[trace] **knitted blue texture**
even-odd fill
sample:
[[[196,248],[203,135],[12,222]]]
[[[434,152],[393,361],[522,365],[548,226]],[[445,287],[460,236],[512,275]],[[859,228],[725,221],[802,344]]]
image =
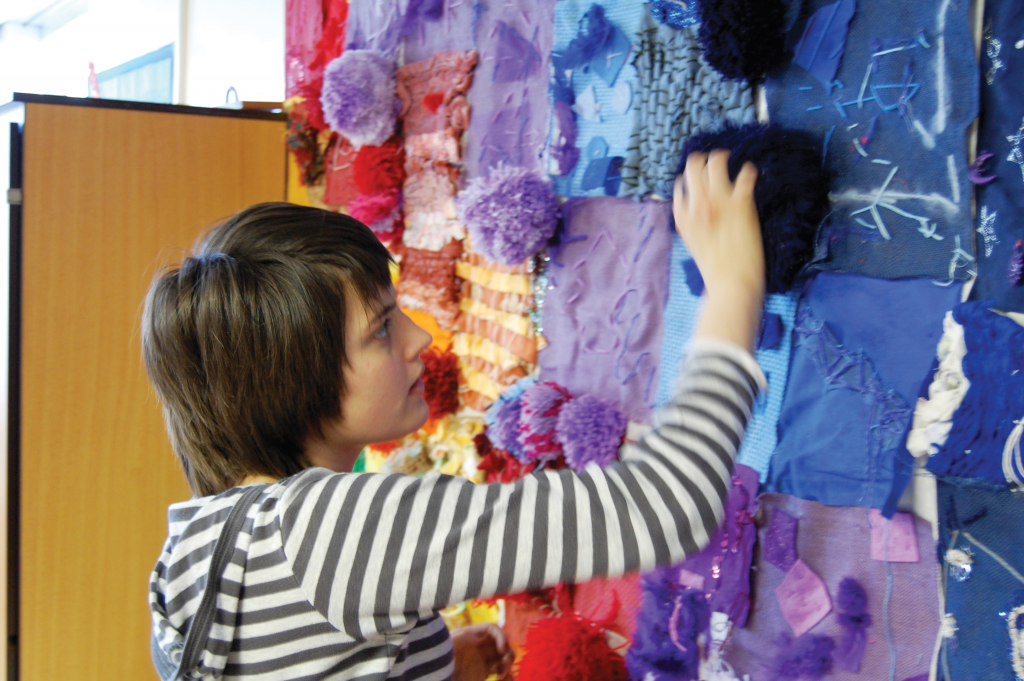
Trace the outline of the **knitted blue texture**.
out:
[[[986,303],[968,302],[953,309],[953,319],[963,326],[967,353],[962,362],[963,373],[971,384],[953,418],[953,423],[947,440],[929,460],[926,467],[936,475],[983,479],[996,484],[1007,484],[1003,469],[1003,449],[1016,421],[1024,417],[1024,328],[1012,320],[991,311]]]
[[[759,398],[740,451],[738,461],[758,471],[762,483],[766,479],[770,457],[777,444],[777,422],[781,409],[788,376],[792,334],[798,299],[797,293],[767,296],[765,310],[780,317],[784,327],[780,344],[773,350],[756,350],[755,357],[767,377],[769,387],[767,393]],[[660,375],[657,398],[659,405],[666,404],[671,397],[680,364],[686,348],[693,333],[701,306],[701,299],[693,295],[687,285],[683,265],[691,257],[681,239],[675,234],[671,259],[669,300],[664,315],[665,330],[661,356],[663,370]]]
[[[680,30],[657,24],[646,7],[632,62],[637,69],[641,92],[634,99],[636,118],[622,170],[622,195],[641,198],[653,194],[663,198],[669,198],[684,142],[696,132],[718,129],[726,121],[741,125],[754,122],[756,118],[752,89],[746,81],[726,79],[707,63],[699,46],[696,25]]]

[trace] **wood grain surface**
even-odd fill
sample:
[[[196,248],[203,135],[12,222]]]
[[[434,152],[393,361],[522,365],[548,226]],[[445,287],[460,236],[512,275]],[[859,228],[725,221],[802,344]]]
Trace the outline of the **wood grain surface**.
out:
[[[144,374],[138,332],[142,301],[157,269],[180,260],[207,226],[254,202],[285,199],[284,122],[103,109],[29,103],[25,122],[24,281],[23,294],[20,677],[22,681],[156,679],[149,656],[148,578],[166,536],[166,505],[190,497],[184,479],[169,446],[157,399]]]

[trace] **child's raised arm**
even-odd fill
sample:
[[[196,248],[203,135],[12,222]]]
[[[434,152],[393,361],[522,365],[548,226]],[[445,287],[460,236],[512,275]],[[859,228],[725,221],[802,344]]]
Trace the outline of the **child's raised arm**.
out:
[[[463,600],[617,575],[682,560],[705,547],[720,521],[735,459],[757,393],[766,381],[750,353],[764,295],[764,261],[752,193],[757,171],[746,166],[733,184],[726,173],[726,153],[691,155],[683,180],[677,181],[674,210],[678,228],[703,274],[707,290],[706,304],[671,402],[657,413],[655,430],[636,444],[625,447],[622,461],[602,469],[592,465],[578,474],[568,470],[536,472],[513,484],[476,485],[463,479],[432,474],[420,480],[402,475],[336,474],[317,468],[291,480],[279,507],[285,554],[303,591],[318,609],[357,641],[409,627],[438,609]]]

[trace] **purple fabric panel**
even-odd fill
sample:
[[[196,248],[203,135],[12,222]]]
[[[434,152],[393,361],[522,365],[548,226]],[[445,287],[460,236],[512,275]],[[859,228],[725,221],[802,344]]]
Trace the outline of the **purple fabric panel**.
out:
[[[609,197],[575,198],[563,206],[565,230],[561,236],[562,248],[550,249],[549,286],[543,309],[543,333],[550,345],[539,353],[540,381],[557,381],[575,394],[590,393],[616,403],[633,422],[649,423],[656,398],[664,326],[662,317],[668,288],[668,265],[671,246],[671,204]]]
[[[764,559],[785,572],[789,570],[797,560],[796,545],[796,536],[798,529],[798,520],[778,508],[770,514],[771,518],[768,525],[762,547]]]
[[[756,509],[759,472],[749,467],[738,463],[733,476],[733,484],[728,497],[722,524],[705,550],[669,570],[678,581],[678,571],[682,569],[704,578],[704,587],[712,611],[728,613],[735,626],[742,626],[746,623],[750,604],[750,594],[751,566],[754,544],[757,534],[752,518]],[[720,576],[716,578],[716,566]]]
[[[405,40],[405,64],[426,59],[439,51],[455,51],[475,49],[472,30],[474,13],[473,8],[475,0],[443,0],[444,9],[441,18],[435,22],[421,22]]]
[[[555,0],[519,0],[515,2],[500,2],[480,3],[479,18],[475,23],[475,46],[480,56],[476,76],[468,97],[472,113],[464,148],[464,176],[466,180],[485,175],[490,168],[501,162],[545,173],[542,154],[548,133],[549,119],[548,87],[550,54],[553,46]],[[509,70],[500,71],[498,81],[494,76],[499,57],[507,53],[510,43],[510,30],[531,44],[540,62],[528,69],[525,79],[508,81]],[[473,36],[472,21],[464,33]],[[474,4],[474,0],[463,0],[467,6]]]
[[[752,591],[755,597],[746,627],[734,630],[724,652],[724,659],[734,667],[737,675],[750,674],[752,681],[768,678],[766,664],[776,652],[775,640],[778,634],[790,632],[773,592],[787,573],[763,559],[760,547],[764,544],[769,518],[780,510],[799,520],[797,554],[825,583],[834,600],[844,577],[854,577],[867,591],[867,611],[873,619],[867,631],[868,645],[857,674],[834,667],[830,679],[851,681],[890,678],[891,653],[887,640],[884,611],[887,571],[885,562],[870,560],[870,526],[867,508],[831,507],[785,495],[770,493],[759,496],[758,530],[761,540],[755,553]],[[928,671],[939,626],[936,551],[928,523],[915,517],[915,527],[921,560],[915,563],[888,563],[892,578],[892,593],[887,611],[896,654],[895,679],[904,679]],[[824,634],[840,640],[843,632],[835,609],[808,633],[815,635]]]

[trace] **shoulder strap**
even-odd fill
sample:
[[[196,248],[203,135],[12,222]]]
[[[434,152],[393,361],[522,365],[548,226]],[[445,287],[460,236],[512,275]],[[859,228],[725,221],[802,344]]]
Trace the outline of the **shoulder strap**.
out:
[[[245,521],[250,507],[268,485],[255,485],[247,489],[236,502],[224,524],[211,558],[205,591],[186,635],[181,660],[176,668],[168,658],[153,636],[151,642],[151,651],[157,671],[163,681],[174,681],[181,679],[197,665],[205,648],[216,612],[216,603],[221,577],[234,552],[238,536]]]

